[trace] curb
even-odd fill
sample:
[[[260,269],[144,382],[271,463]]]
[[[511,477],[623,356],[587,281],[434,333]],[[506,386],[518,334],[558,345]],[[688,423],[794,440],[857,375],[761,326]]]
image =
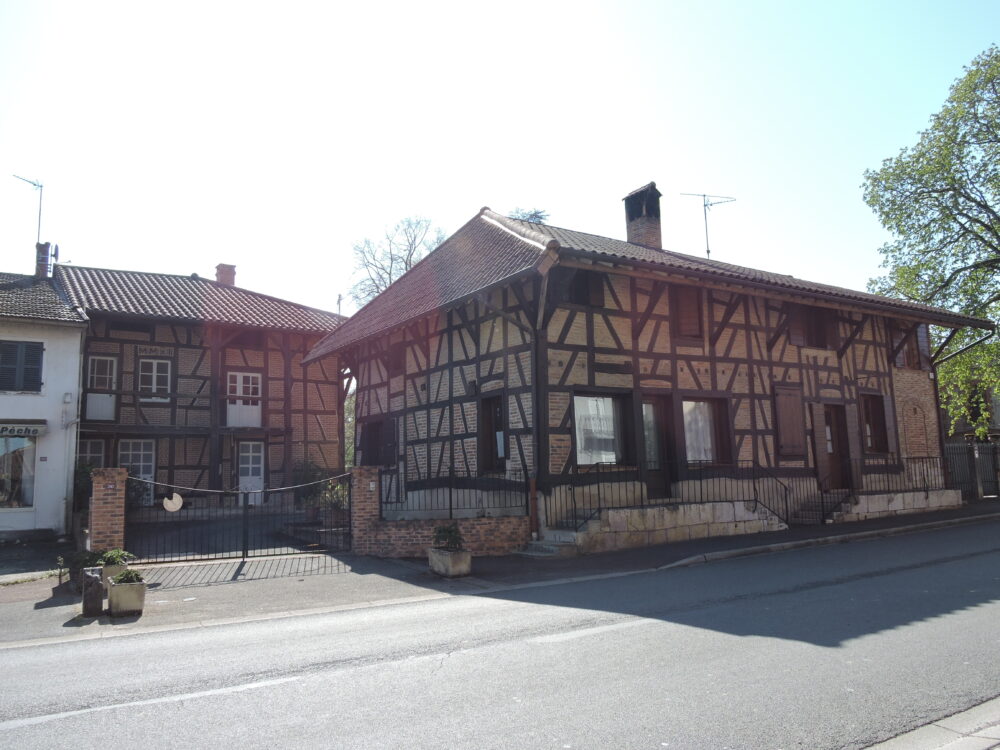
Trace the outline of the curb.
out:
[[[792,541],[706,553],[692,556],[654,568],[658,570],[691,566],[719,560],[731,559],[804,548],[853,542],[964,525],[989,521],[1000,521],[1000,512],[980,515],[913,524],[869,531],[851,532],[823,537],[816,537]]]

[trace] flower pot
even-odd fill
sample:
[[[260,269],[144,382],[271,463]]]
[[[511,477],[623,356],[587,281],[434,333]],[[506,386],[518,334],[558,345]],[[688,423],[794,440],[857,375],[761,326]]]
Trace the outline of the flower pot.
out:
[[[147,584],[143,582],[135,583],[116,583],[111,580],[108,595],[109,612],[112,617],[132,615],[140,615],[143,610]]]
[[[108,591],[110,587],[109,579],[117,575],[122,572],[127,568],[127,564],[120,565],[103,565],[101,571],[101,577],[105,590]]]
[[[467,550],[448,550],[436,548],[428,548],[428,560],[431,571],[440,576],[450,578],[471,575],[471,552]]]

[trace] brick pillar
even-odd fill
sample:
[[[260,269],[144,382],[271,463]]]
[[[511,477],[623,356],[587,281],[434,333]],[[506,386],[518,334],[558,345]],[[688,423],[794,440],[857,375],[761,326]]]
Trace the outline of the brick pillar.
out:
[[[352,552],[364,555],[373,554],[376,546],[377,525],[380,521],[379,484],[380,480],[378,467],[368,466],[361,466],[352,468],[351,510]]]
[[[127,470],[123,468],[99,468],[92,471],[92,488],[89,523],[89,546],[92,551],[124,547],[125,505]]]

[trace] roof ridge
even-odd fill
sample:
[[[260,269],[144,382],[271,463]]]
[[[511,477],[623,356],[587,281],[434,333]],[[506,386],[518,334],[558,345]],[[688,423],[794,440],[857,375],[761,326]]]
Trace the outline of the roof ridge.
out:
[[[522,225],[527,224],[534,224],[534,222],[528,222],[499,214],[488,207],[485,207],[480,211],[480,215],[499,224],[503,228],[528,241],[539,246],[542,250],[557,250],[560,245],[557,239],[548,236],[532,228]],[[511,222],[517,222],[517,226],[511,226]],[[540,224],[544,227],[549,225]]]

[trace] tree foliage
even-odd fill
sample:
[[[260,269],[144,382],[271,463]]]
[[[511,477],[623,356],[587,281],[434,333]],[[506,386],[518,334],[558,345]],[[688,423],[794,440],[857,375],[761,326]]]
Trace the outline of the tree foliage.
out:
[[[537,208],[527,209],[516,207],[510,212],[510,217],[516,219],[534,223],[543,223],[548,220],[549,216],[547,211]]]
[[[880,169],[865,172],[863,197],[895,239],[880,249],[887,275],[869,282],[872,291],[940,306],[973,316],[996,320],[1000,311],[1000,97],[1000,50],[993,46],[978,56],[955,82],[945,103],[912,147],[903,148],[896,157],[885,160]],[[983,435],[989,419],[988,392],[1000,389],[1000,344],[989,342],[944,363],[938,372],[942,399],[953,420],[966,419]],[[966,328],[953,339],[948,349],[953,352],[975,340],[983,332]],[[948,331],[934,331],[937,341]]]
[[[351,295],[360,306],[365,304],[383,291],[424,256],[443,242],[446,237],[442,229],[432,226],[430,219],[418,217],[409,217],[401,220],[378,241],[366,238],[353,246],[356,273],[361,277],[351,290]]]

